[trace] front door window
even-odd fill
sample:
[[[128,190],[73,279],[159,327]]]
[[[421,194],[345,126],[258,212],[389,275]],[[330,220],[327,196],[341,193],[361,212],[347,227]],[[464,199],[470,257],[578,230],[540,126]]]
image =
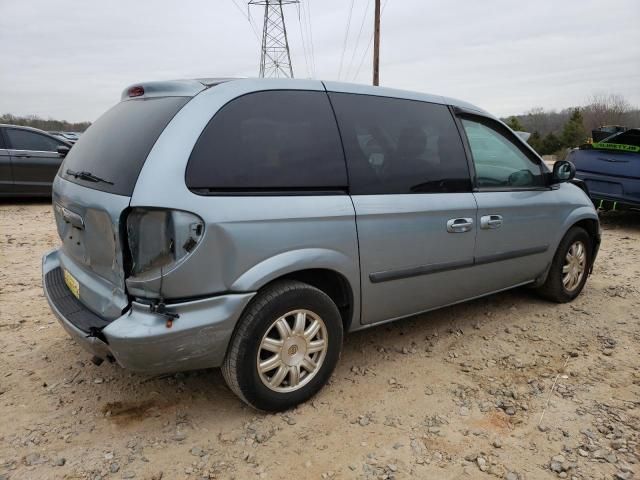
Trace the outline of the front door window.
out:
[[[462,122],[471,148],[476,174],[476,183],[478,187],[488,189],[495,188],[512,189],[533,188],[545,186],[540,164],[534,160],[519,146],[500,132],[485,123],[463,118]]]

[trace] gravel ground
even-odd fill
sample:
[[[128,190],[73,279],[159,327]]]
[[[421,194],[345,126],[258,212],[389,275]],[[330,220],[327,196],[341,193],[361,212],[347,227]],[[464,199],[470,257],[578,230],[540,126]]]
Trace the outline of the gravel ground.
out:
[[[40,261],[42,253],[58,244],[51,209],[45,202],[4,203],[0,203],[0,406],[0,479],[121,479],[228,478],[391,479],[395,478],[618,479],[640,479],[640,214],[614,212],[603,215],[603,243],[595,270],[582,295],[570,305],[556,305],[540,300],[528,289],[520,289],[347,336],[341,362],[329,385],[310,402],[284,414],[260,414],[244,406],[228,391],[218,369],[155,377],[140,376],[106,363],[98,367],[69,339],[50,312],[41,290]]]

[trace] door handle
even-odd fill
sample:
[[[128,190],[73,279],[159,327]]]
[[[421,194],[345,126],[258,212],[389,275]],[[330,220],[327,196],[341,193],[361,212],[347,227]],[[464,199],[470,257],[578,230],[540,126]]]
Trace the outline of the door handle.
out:
[[[31,156],[31,155],[24,153],[20,153],[12,155],[19,158],[30,158]]]
[[[473,225],[473,218],[454,218],[456,219],[451,219],[447,221],[447,231],[450,233],[463,233],[471,230]]]
[[[502,227],[503,219],[501,215],[487,215],[481,217],[481,229],[496,229]]]

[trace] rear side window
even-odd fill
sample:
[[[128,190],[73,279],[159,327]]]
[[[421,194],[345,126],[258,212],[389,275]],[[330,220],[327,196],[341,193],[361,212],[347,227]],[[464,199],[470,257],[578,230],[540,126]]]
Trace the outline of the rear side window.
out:
[[[264,91],[246,95],[233,100],[215,114],[203,131],[192,152],[186,172],[186,183],[188,188],[205,192],[268,191],[345,190],[347,186],[346,168],[338,131],[326,93],[311,91]]]
[[[17,150],[45,151],[56,152],[58,147],[64,145],[63,143],[45,135],[27,130],[8,128],[6,131],[11,148]]]
[[[3,129],[0,129],[0,149],[2,149],[6,148],[5,145],[3,131]]]
[[[66,179],[87,187],[125,196],[131,196],[139,174],[150,151],[161,133],[173,117],[190,99],[189,97],[158,97],[123,101],[116,105],[104,114],[84,133],[80,137],[67,156],[60,170],[60,174]],[[92,182],[75,178],[67,174],[67,170],[78,171],[85,171],[113,183],[113,185],[103,182]]]
[[[330,97],[335,111],[343,141],[348,165],[351,190],[352,194],[389,194],[461,192],[472,190],[468,166],[462,142],[451,113],[446,106],[418,101],[352,94],[331,93]]]

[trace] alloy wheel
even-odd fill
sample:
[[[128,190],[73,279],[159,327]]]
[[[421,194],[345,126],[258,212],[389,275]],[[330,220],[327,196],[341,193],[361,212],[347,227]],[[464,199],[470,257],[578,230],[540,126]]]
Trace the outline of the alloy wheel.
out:
[[[309,310],[298,309],[289,312],[276,319],[267,330],[260,343],[257,354],[257,367],[260,378],[264,385],[274,391],[281,393],[291,392],[299,389],[308,384],[321,368],[326,356],[329,341],[325,324],[320,316]]]
[[[586,269],[586,249],[584,243],[581,241],[575,241],[568,249],[562,271],[562,279],[564,287],[568,292],[571,292],[579,286],[584,276]]]

